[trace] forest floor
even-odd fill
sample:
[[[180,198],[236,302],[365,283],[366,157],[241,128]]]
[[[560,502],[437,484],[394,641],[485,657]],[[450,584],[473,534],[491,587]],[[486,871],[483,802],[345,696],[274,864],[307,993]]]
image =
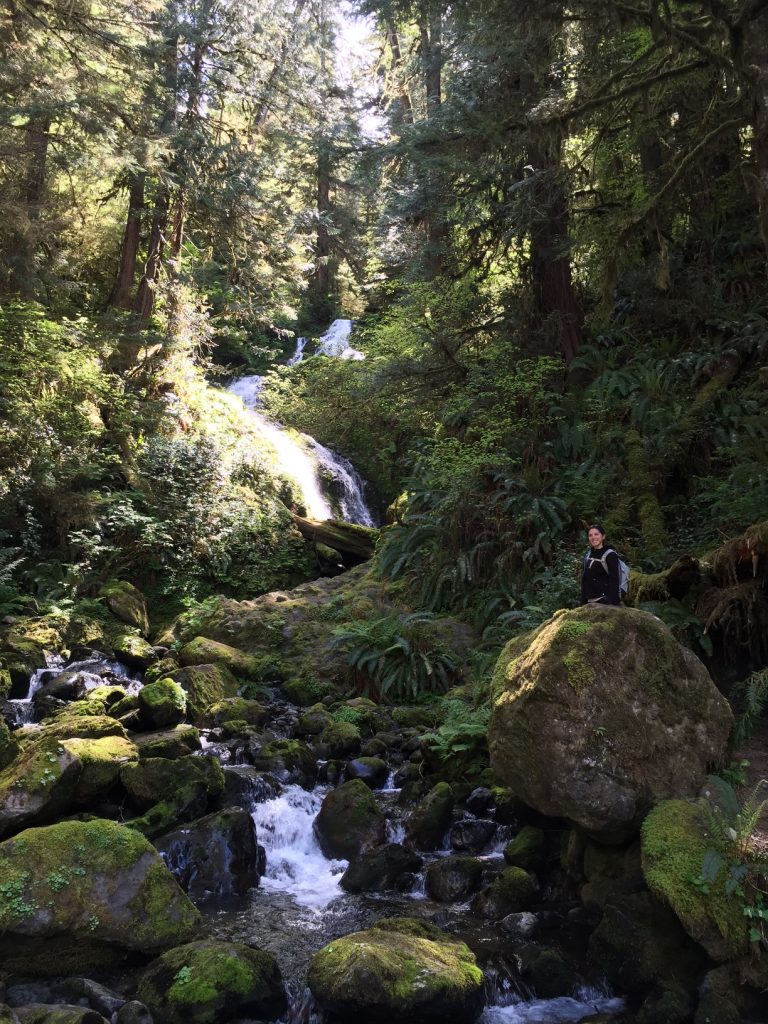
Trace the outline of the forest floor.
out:
[[[761,720],[748,740],[735,754],[733,760],[737,762],[744,761],[750,762],[745,767],[746,784],[742,788],[740,794],[743,800],[749,798],[760,780],[768,780],[768,720]],[[763,856],[768,856],[768,802],[765,808],[753,837],[753,845]],[[757,795],[759,800],[768,800],[768,783]]]

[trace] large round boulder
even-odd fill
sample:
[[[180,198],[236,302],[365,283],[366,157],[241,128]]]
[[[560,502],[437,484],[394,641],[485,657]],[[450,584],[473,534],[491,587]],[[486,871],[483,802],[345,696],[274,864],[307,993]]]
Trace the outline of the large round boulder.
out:
[[[192,943],[170,950],[151,964],[142,977],[137,991],[138,999],[149,1008],[155,1021],[165,1024],[214,1024],[234,1018],[255,1017],[272,1020],[281,1015],[286,1005],[285,994],[276,961],[270,953],[239,943],[205,940]]]
[[[385,819],[370,789],[358,779],[349,781],[326,795],[313,826],[323,852],[327,857],[349,859],[357,856],[362,852],[383,843],[385,838]]]
[[[14,958],[28,956],[27,970],[35,965],[37,956],[47,948],[56,949],[56,968],[60,970],[69,964],[86,964],[105,946],[141,951],[160,950],[194,937],[200,921],[198,911],[184,894],[157,852],[143,836],[131,829],[106,820],[94,819],[88,822],[66,821],[46,827],[29,829],[0,844],[0,874],[5,898],[0,905],[0,953],[14,963]]]
[[[484,1000],[483,974],[467,946],[433,926],[417,919],[384,919],[369,930],[348,935],[334,941],[315,954],[309,968],[308,985],[323,1009],[342,1024],[364,1020],[369,1024],[389,1024],[393,1019],[403,1024],[443,1024],[446,1020],[456,1024],[470,1024],[480,1015]]]
[[[559,613],[533,632],[512,640],[501,654],[494,673],[489,741],[492,768],[519,799],[547,816],[568,818],[604,840],[621,839],[635,832],[651,805],[660,799],[695,795],[704,781],[708,765],[723,760],[732,721],[730,708],[713,684],[705,667],[692,652],[681,646],[658,618],[636,609],[588,606]]]

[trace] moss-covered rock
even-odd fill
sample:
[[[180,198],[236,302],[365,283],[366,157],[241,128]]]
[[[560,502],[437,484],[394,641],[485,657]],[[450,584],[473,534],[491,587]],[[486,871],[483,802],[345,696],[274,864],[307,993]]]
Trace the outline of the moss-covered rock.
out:
[[[235,720],[244,722],[251,726],[259,726],[263,724],[269,711],[259,701],[242,697],[226,697],[212,703],[204,714],[200,716],[200,724],[207,727],[213,727],[221,725],[225,722]]]
[[[288,700],[302,707],[310,706],[333,694],[335,689],[334,684],[329,680],[316,677],[290,676],[283,684],[283,689]]]
[[[149,631],[149,622],[145,598],[138,589],[128,582],[120,581],[112,581],[101,587],[100,596],[105,599],[108,608],[116,618],[125,623],[138,629],[145,637]]]
[[[331,720],[323,731],[320,738],[321,742],[326,749],[330,758],[337,759],[342,759],[355,754],[360,750],[361,740],[360,732],[357,726],[351,722]]]
[[[0,718],[0,771],[7,767],[19,753],[19,746],[18,742],[4,720]]]
[[[70,738],[61,741],[62,747],[74,755],[81,763],[81,770],[73,796],[73,801],[78,804],[87,804],[96,799],[105,795],[118,779],[123,766],[138,761],[138,750],[135,744],[128,739],[120,736],[107,736],[99,738]]]
[[[605,840],[621,840],[634,832],[654,800],[695,794],[703,783],[708,765],[723,759],[732,720],[730,709],[696,656],[676,642],[668,628],[655,617],[634,609],[587,606],[559,613],[532,633],[511,641],[501,654],[494,673],[489,741],[492,767],[517,797],[547,816],[568,818]]]
[[[143,815],[129,822],[131,827],[150,837],[161,835],[182,822],[190,821],[204,815],[212,802],[223,792],[225,783],[223,770],[216,758],[187,756],[177,759],[149,758],[124,766],[119,778],[127,794],[130,805]]]
[[[330,714],[324,704],[316,703],[305,710],[301,715],[296,727],[296,733],[300,736],[315,736],[321,734],[327,726],[329,726],[332,720]]]
[[[443,1024],[446,1020],[458,1024],[470,1024],[479,1016],[484,1002],[483,975],[469,949],[445,933],[421,923],[401,920],[393,922],[382,921],[369,930],[348,935],[334,941],[315,954],[309,968],[308,985],[323,1009],[343,1024],[364,1019],[371,1024],[389,1024],[393,1019],[408,1024]]]
[[[280,1016],[286,1005],[285,995],[276,961],[272,955],[244,944],[206,940],[194,942],[171,950],[152,963],[142,976],[138,988],[138,999],[148,1007],[156,1021],[166,1024],[213,1024],[234,1018],[255,1017],[272,1020]]]
[[[1,660],[0,662],[0,699],[5,699],[9,698],[11,694],[12,682],[10,671]]]
[[[144,673],[144,681],[145,685],[173,675],[180,667],[176,656],[165,655],[152,664]]]
[[[426,873],[425,881],[427,894],[433,899],[447,903],[465,900],[480,887],[482,875],[482,863],[477,858],[465,856],[450,856],[439,859],[429,866]]]
[[[131,667],[141,671],[145,670],[154,662],[158,660],[157,654],[149,643],[137,634],[125,633],[116,637],[113,642],[114,653],[119,660]]]
[[[193,937],[201,918],[177,884],[156,851],[141,834],[113,822],[95,819],[87,822],[67,821],[42,828],[29,829],[0,844],[0,876],[3,880],[0,907],[0,953],[17,956],[21,947],[45,949],[46,939],[59,939],[56,970],[65,970],[68,962],[85,963],[90,949],[106,943],[127,949],[147,951],[162,949]]]
[[[282,783],[297,783],[307,789],[311,788],[317,778],[317,764],[314,756],[305,743],[299,740],[277,739],[268,743],[257,751],[252,751],[252,760],[255,767],[274,776]]]
[[[81,761],[75,752],[66,748],[56,736],[42,736],[27,744],[19,755],[0,775],[0,836],[9,835],[28,826],[52,821],[72,804],[82,769]]]
[[[509,914],[526,910],[530,907],[533,894],[533,880],[527,872],[518,867],[508,867],[485,889],[474,899],[472,906],[473,911],[483,917],[498,920]]]
[[[400,844],[388,843],[363,853],[353,859],[339,882],[341,887],[349,892],[379,892],[398,888],[404,875],[410,876],[422,866],[422,858]]]
[[[260,679],[263,665],[263,659],[246,653],[232,646],[199,636],[183,647],[179,653],[179,659],[182,666],[186,667],[204,665],[222,665],[235,675],[245,679]]]
[[[450,824],[454,803],[453,793],[449,783],[441,782],[436,785],[421,801],[408,818],[406,825],[406,841],[417,849],[425,851],[438,848]]]
[[[350,859],[371,848],[385,842],[385,820],[370,789],[360,780],[352,780],[326,794],[314,824],[314,828],[324,854],[328,857]]]
[[[105,1018],[98,1012],[88,1007],[66,1004],[60,1004],[34,1003],[15,1008],[14,1017],[5,1018],[0,1014],[0,1024],[4,1024],[5,1020],[13,1020],[15,1024],[105,1024]]]
[[[383,787],[387,780],[389,773],[388,767],[385,761],[377,757],[366,757],[362,756],[349,761],[346,766],[347,777],[351,779],[359,779],[371,788],[376,789]]]
[[[169,729],[146,733],[135,733],[130,736],[138,746],[140,759],[162,757],[172,759],[184,757],[201,748],[199,731],[193,726],[181,724]]]
[[[194,723],[203,723],[211,707],[223,700],[237,697],[241,685],[230,669],[223,664],[201,664],[175,670],[172,677],[185,691],[187,695],[188,715]]]
[[[46,667],[46,654],[60,651],[64,646],[63,632],[66,626],[66,619],[61,616],[46,616],[20,619],[0,632],[0,660],[10,676],[14,690],[13,696],[21,697],[25,695],[29,678],[35,671]]]
[[[543,857],[545,842],[545,835],[543,830],[530,826],[524,826],[516,836],[505,847],[503,852],[504,858],[507,864],[528,870],[537,868],[540,864]]]
[[[184,720],[187,708],[187,698],[184,689],[176,682],[168,677],[143,686],[138,695],[138,704],[142,714],[142,718],[146,720],[152,728],[161,728],[178,724]]]
[[[741,903],[737,897],[726,893],[729,866],[727,849],[713,827],[712,810],[705,799],[694,801],[671,800],[659,803],[643,822],[641,833],[642,865],[646,882],[651,892],[670,906],[689,935],[702,946],[714,960],[721,962],[733,959],[747,952],[749,947],[748,930]],[[715,878],[705,884],[702,875],[707,855],[715,854],[720,859],[720,867]]]

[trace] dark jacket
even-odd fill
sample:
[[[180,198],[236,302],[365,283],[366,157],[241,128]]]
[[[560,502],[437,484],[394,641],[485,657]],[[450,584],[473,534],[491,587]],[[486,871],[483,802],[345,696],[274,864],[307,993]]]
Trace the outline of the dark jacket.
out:
[[[598,603],[617,606],[621,604],[619,590],[620,576],[618,555],[611,549],[603,547],[599,549],[591,549],[585,558],[581,584],[581,604]],[[607,549],[608,553],[605,559],[605,567],[601,560],[605,554]]]

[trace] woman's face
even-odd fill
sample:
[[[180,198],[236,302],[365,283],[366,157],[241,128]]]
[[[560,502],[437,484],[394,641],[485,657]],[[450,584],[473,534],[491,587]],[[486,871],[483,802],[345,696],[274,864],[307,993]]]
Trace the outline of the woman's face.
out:
[[[598,529],[593,527],[588,532],[588,539],[590,546],[594,549],[599,549],[602,545],[605,535]]]

